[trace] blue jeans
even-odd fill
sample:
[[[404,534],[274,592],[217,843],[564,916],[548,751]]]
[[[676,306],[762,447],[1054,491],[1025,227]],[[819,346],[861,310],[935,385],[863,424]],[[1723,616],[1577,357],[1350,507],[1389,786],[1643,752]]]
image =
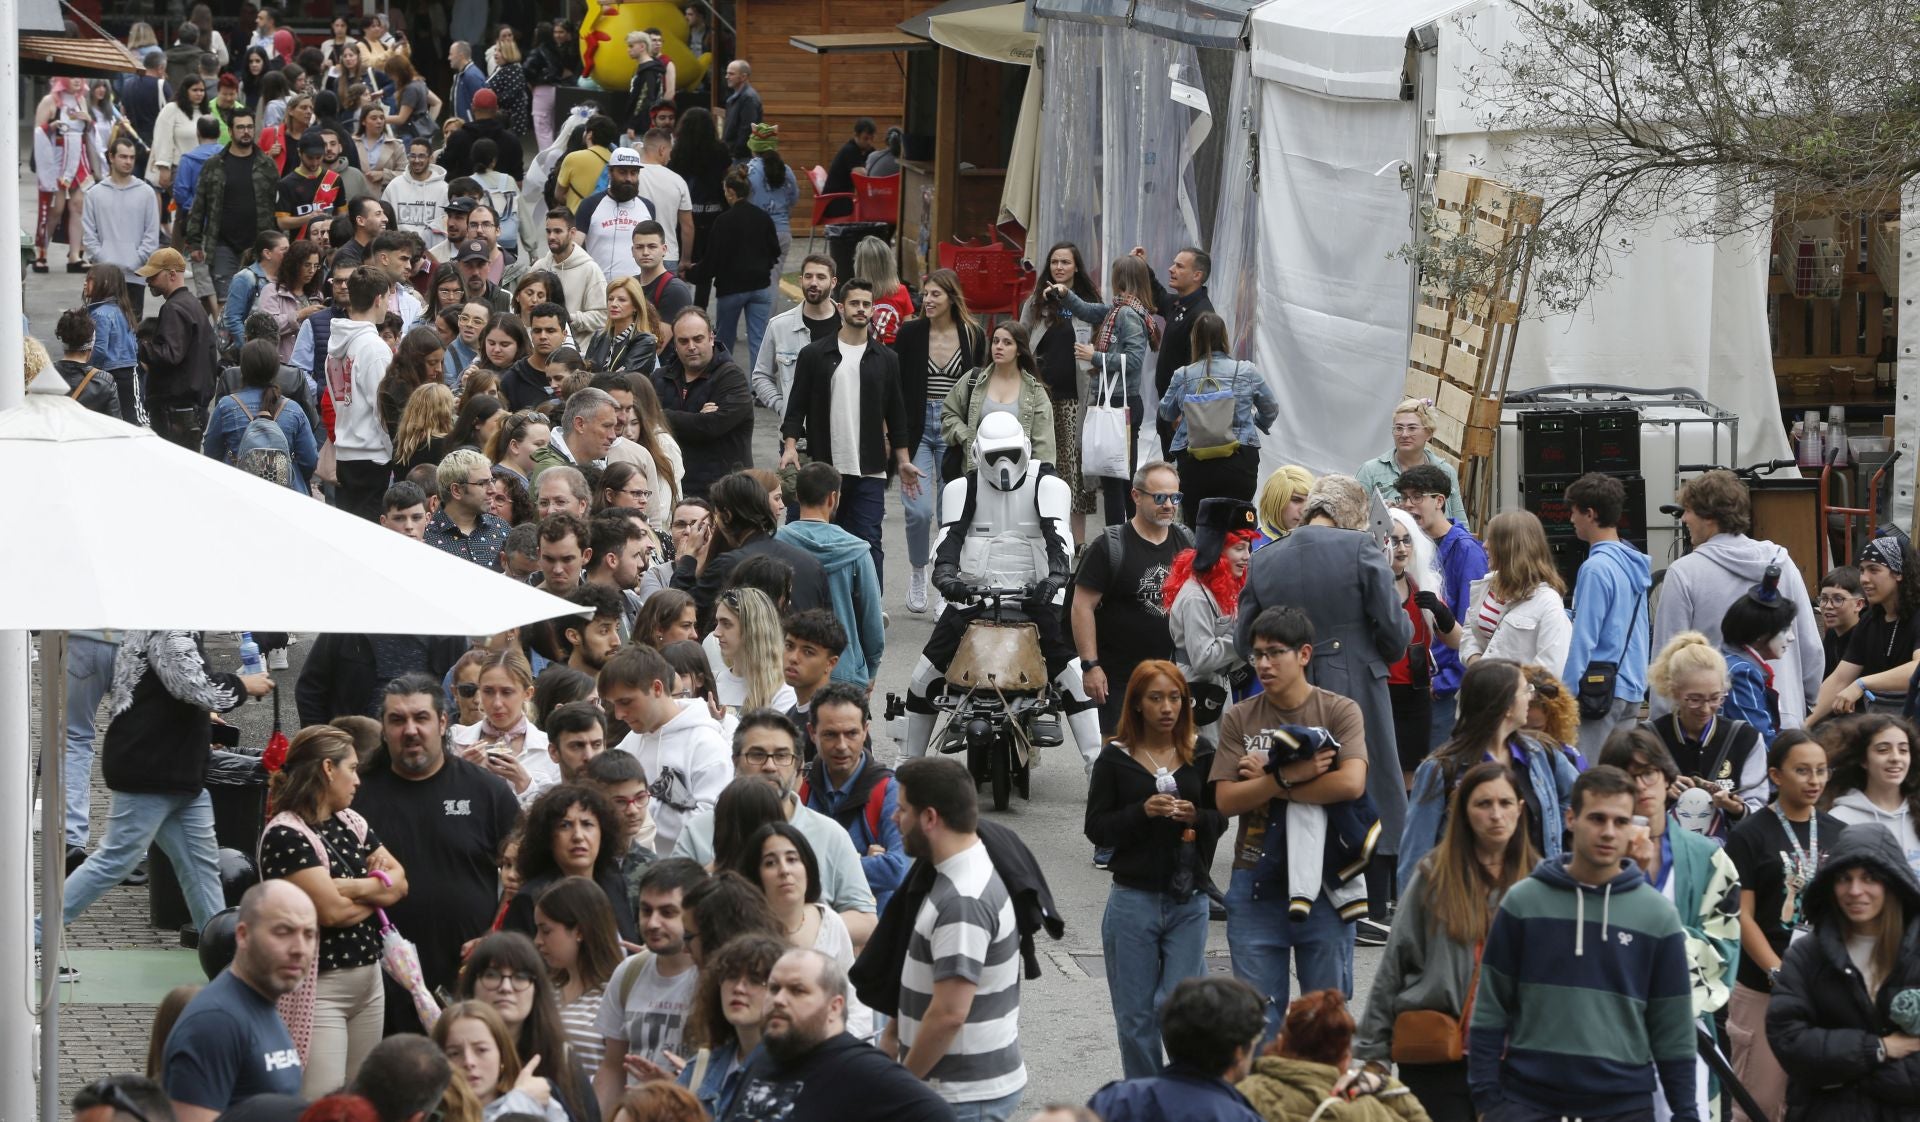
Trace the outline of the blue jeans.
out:
[[[1428,750],[1429,753],[1436,751],[1449,740],[1456,722],[1458,697],[1456,692],[1445,696],[1435,695],[1433,699]]]
[[[901,499],[905,520],[907,545],[911,567],[920,568],[930,564],[932,527],[938,521],[940,492],[943,483],[939,467],[946,451],[940,425],[942,402],[930,398],[926,404],[925,428],[920,441],[914,450],[913,462],[921,473],[921,488],[918,498],[908,498],[903,489]]]
[[[1103,953],[1125,1078],[1136,1079],[1159,1074],[1163,1066],[1163,1054],[1157,1012],[1180,980],[1204,975],[1209,906],[1207,896],[1198,892],[1183,903],[1164,893],[1127,888],[1116,884],[1111,888],[1101,927]]]
[[[1297,922],[1290,920],[1285,896],[1256,901],[1252,898],[1253,870],[1234,869],[1226,896],[1228,938],[1234,975],[1250,983],[1271,1000],[1266,1012],[1268,1026],[1263,1041],[1276,1035],[1289,999],[1289,954],[1303,994],[1334,987],[1352,998],[1355,925],[1341,921],[1323,892],[1317,896],[1307,919]]]
[[[961,1103],[948,1103],[956,1122],[1008,1122],[1017,1109],[1024,1092],[1024,1087],[1003,1098]]]
[[[869,544],[877,576],[884,588],[882,525],[887,484],[885,479],[842,475],[840,504],[834,522]]]
[[[95,748],[95,714],[110,686],[117,645],[87,636],[75,635],[69,637],[67,652],[66,747],[64,760],[65,820],[64,829],[65,845],[84,847],[89,839],[90,784]]]
[[[744,370],[751,370],[772,311],[773,303],[770,292],[764,289],[719,296],[715,326],[717,336],[735,356],[735,360]],[[735,347],[738,323],[743,311],[746,319],[747,331],[747,349],[743,357]]]
[[[157,843],[173,864],[196,928],[203,928],[210,918],[225,907],[218,867],[218,854],[210,796],[204,789],[195,795],[114,792],[102,843],[66,880],[62,925],[71,925],[91,904],[123,880],[146,855],[149,845]],[[35,918],[35,939],[38,943],[41,919]]]

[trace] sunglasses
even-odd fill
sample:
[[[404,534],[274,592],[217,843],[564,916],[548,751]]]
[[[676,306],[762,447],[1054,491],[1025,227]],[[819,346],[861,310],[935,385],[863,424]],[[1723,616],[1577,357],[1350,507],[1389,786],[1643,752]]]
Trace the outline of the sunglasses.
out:
[[[454,688],[458,696],[465,698],[471,698],[477,695],[479,687],[478,682],[465,682],[463,683],[457,683]]]

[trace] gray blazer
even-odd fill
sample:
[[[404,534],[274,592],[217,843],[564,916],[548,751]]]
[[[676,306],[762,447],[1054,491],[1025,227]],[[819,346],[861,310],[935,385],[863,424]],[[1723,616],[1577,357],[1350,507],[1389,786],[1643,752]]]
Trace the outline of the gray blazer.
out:
[[[1411,622],[1395,595],[1393,576],[1384,552],[1367,533],[1317,525],[1304,525],[1255,552],[1237,609],[1236,644],[1241,657],[1249,657],[1253,622],[1263,608],[1289,603],[1305,611],[1314,625],[1315,641],[1308,673],[1314,685],[1352,699],[1360,708],[1365,722],[1369,763],[1367,790],[1374,800],[1382,826],[1377,853],[1397,854],[1406,812],[1406,795],[1398,757],[1387,679],[1389,665],[1401,658],[1412,636]]]

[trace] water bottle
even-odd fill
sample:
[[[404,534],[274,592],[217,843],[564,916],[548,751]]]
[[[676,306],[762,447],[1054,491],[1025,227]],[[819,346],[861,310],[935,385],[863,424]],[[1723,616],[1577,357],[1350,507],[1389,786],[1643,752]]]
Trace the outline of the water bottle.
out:
[[[243,677],[265,673],[265,666],[261,651],[251,632],[242,632],[240,645],[241,673]]]

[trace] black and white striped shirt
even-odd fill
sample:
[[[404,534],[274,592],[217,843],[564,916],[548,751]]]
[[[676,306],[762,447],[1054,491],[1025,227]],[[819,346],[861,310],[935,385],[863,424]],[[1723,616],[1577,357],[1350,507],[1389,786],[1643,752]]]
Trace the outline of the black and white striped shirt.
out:
[[[1019,939],[1011,898],[993,866],[984,845],[978,842],[936,866],[938,877],[916,917],[904,967],[900,992],[898,1036],[904,1048],[910,1049],[930,1004],[935,982],[957,978],[973,982],[976,988],[966,1022],[928,1075],[928,1083],[949,1103],[975,1102],[1003,1098],[1025,1087],[1026,1075],[1018,1040],[1020,974]]]

